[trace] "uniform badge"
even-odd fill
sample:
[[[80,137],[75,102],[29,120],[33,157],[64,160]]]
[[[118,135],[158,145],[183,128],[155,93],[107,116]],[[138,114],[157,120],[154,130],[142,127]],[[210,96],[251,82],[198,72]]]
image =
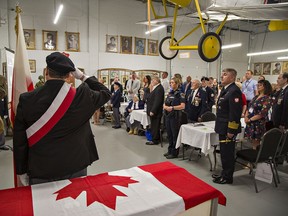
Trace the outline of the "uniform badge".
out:
[[[211,94],[211,97],[214,97],[214,94]]]
[[[239,102],[239,98],[235,98],[234,100],[236,104],[237,103]]]

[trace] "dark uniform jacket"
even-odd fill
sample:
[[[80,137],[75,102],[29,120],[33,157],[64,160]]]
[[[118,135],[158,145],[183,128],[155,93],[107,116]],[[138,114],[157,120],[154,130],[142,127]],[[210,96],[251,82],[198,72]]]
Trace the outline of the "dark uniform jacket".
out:
[[[113,108],[119,108],[120,106],[120,105],[122,94],[119,88],[117,91],[113,93],[111,99],[111,103],[113,106]]]
[[[272,116],[272,120],[275,127],[284,126],[286,130],[288,127],[288,116],[288,85],[283,91],[282,89],[279,95],[276,99],[275,103],[273,107]]]
[[[186,98],[185,110],[188,115],[188,119],[192,121],[198,121],[198,118],[203,114],[209,110],[207,102],[207,93],[201,88],[196,89],[195,92],[196,90],[195,96],[193,101],[192,102],[193,96],[192,90],[191,88],[186,91],[185,99]]]
[[[161,117],[162,115],[163,110],[164,96],[164,89],[162,85],[160,83],[149,95],[147,99],[147,113],[149,117],[151,111],[153,113],[155,118],[157,117]]]
[[[48,80],[44,86],[38,88],[31,92],[24,93],[20,95],[15,122],[13,138],[14,156],[16,168],[16,173],[19,175],[26,173],[33,178],[40,178],[44,179],[59,178],[67,175],[72,174],[85,168],[93,162],[98,159],[98,155],[94,139],[90,125],[89,120],[96,110],[105,104],[110,98],[111,94],[109,90],[94,77],[90,77],[77,88],[75,96],[70,106],[64,115],[52,129],[38,142],[29,148],[26,134],[26,130],[44,114],[49,107],[61,88],[64,82],[63,80]]]
[[[181,103],[185,103],[185,99],[184,94],[183,94],[181,89],[179,87],[179,89],[175,91],[171,90],[167,96],[165,100],[165,105],[168,106],[177,106],[181,104]],[[180,120],[181,120],[181,116],[182,112],[181,110],[173,110],[170,112],[169,112],[165,110],[164,113],[166,117],[171,118],[176,118]]]
[[[208,86],[207,87],[202,89],[205,91],[206,91],[207,95],[207,100],[209,111],[212,111],[212,107],[215,103],[215,94],[213,90],[213,89]]]
[[[222,135],[226,135],[227,133],[231,133],[236,135],[237,133],[241,132],[241,125],[240,121],[242,110],[242,95],[241,91],[237,86],[235,83],[230,84],[226,89],[222,89],[218,99],[217,106],[216,119],[215,128],[215,132]]]

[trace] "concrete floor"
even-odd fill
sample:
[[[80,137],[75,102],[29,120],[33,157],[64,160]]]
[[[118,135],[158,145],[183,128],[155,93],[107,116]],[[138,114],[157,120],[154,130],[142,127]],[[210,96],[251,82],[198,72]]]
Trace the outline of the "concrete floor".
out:
[[[260,193],[255,193],[253,182],[251,177],[248,173],[248,169],[242,169],[238,164],[235,172],[233,185],[219,185],[212,182],[208,159],[204,156],[198,160],[196,160],[198,154],[194,153],[192,161],[184,160],[181,158],[170,160],[174,164],[184,168],[194,175],[223,192],[227,199],[227,207],[219,205],[218,212],[219,216],[275,216],[283,216],[287,215],[288,209],[288,163],[281,167],[280,175],[281,183],[277,188],[273,185],[257,181]],[[168,145],[166,140],[162,149],[160,145],[154,146],[149,146],[145,145],[146,140],[144,136],[130,135],[125,131],[124,126],[120,129],[112,129],[110,123],[105,123],[105,125],[96,126],[92,125],[98,150],[100,156],[100,160],[92,164],[88,169],[88,174],[98,174],[104,172],[125,169],[135,166],[160,162],[168,160],[163,155],[167,150]],[[4,189],[13,187],[12,151],[0,151],[0,189]],[[8,137],[5,144],[12,146],[12,139]],[[221,170],[221,166],[218,164],[216,172]]]

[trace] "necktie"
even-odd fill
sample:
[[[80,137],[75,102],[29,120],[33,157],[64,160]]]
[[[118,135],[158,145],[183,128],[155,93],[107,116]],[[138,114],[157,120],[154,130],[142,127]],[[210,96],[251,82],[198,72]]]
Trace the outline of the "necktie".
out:
[[[133,87],[133,79],[131,82],[131,90]]]
[[[136,103],[134,103],[134,111],[136,108]]]

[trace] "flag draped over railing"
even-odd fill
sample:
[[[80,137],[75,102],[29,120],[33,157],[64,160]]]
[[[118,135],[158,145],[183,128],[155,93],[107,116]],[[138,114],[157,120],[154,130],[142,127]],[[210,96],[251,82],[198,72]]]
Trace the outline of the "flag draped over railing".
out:
[[[26,47],[21,19],[21,15],[20,14],[21,10],[19,6],[16,6],[16,23],[15,27],[16,35],[16,48],[15,52],[14,63],[12,83],[12,89],[11,108],[10,117],[13,128],[14,126],[14,122],[20,95],[21,94],[28,91],[32,91],[34,89],[33,84],[31,77],[31,75],[28,57]],[[14,184],[16,188],[17,186],[17,177],[16,172],[14,166]]]

